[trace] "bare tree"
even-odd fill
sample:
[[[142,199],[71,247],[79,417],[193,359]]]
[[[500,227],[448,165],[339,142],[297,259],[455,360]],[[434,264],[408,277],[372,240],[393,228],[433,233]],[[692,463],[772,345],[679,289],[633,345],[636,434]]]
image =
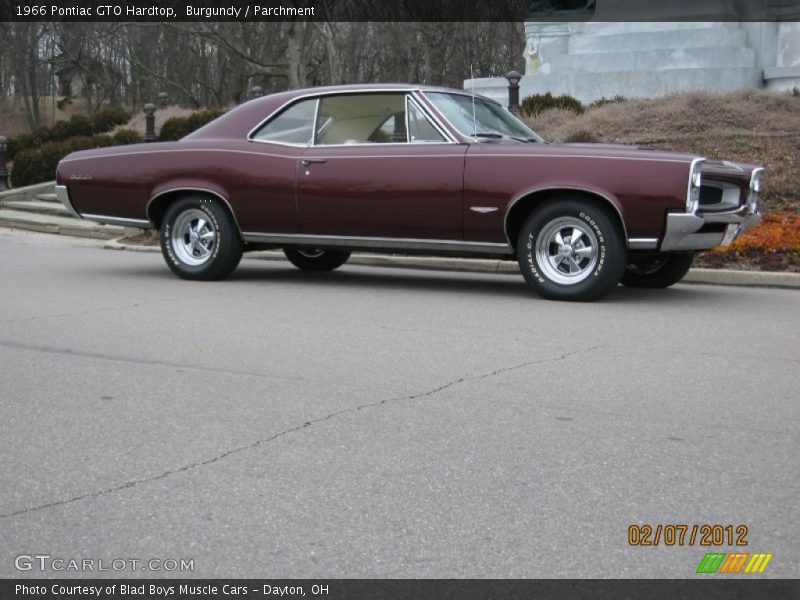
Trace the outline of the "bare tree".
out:
[[[522,23],[378,21],[364,22],[342,20],[342,3],[322,1],[323,20],[259,23],[215,22],[183,23],[1,23],[3,39],[8,41],[0,50],[0,91],[14,94],[14,106],[25,111],[30,127],[43,122],[38,98],[53,94],[53,73],[58,74],[60,92],[68,92],[85,97],[88,111],[105,104],[123,104],[135,110],[146,102],[154,101],[160,91],[167,91],[174,102],[191,107],[224,106],[245,100],[256,82],[267,92],[317,85],[368,82],[408,82],[460,86],[472,68],[477,76],[496,76],[521,66],[524,41]],[[352,0],[348,9],[370,10],[380,17],[386,6],[376,0]]]

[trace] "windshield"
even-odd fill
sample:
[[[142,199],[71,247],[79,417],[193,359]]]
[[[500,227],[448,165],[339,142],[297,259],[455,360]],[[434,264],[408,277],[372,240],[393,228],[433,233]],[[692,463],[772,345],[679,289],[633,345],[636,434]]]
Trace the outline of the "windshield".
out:
[[[484,138],[508,139],[523,142],[532,142],[543,143],[543,139],[525,125],[499,104],[468,95],[439,92],[429,92],[425,94],[437,108],[460,133],[467,137]]]

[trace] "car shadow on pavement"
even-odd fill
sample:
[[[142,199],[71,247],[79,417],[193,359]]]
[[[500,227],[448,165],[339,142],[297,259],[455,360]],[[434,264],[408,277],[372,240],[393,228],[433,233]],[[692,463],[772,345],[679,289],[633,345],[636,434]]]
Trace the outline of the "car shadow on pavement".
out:
[[[521,277],[486,273],[462,272],[411,269],[392,267],[372,267],[350,266],[331,272],[306,272],[279,263],[272,265],[243,263],[230,278],[231,281],[269,283],[280,282],[285,283],[360,288],[438,291],[460,293],[513,295],[519,297],[524,297],[532,295]]]
[[[731,298],[731,292],[736,293],[736,289],[731,287],[680,284],[666,289],[654,289],[632,288],[621,285],[617,286],[605,299],[617,303],[643,303],[641,304],[667,302],[671,305],[677,306],[686,305],[707,305],[708,302]]]
[[[350,266],[331,272],[320,273],[306,272],[278,263],[265,268],[259,264],[243,264],[229,279],[239,281],[255,281],[267,283],[279,281],[287,283],[347,287],[439,291],[447,292],[511,296],[528,299],[545,300],[528,289],[521,275],[513,274],[481,273],[462,271],[425,270],[394,267],[372,267]],[[632,303],[668,300],[672,303],[694,303],[730,296],[731,288],[706,286],[682,285],[666,289],[644,289],[630,288],[620,285],[607,296],[596,302]]]

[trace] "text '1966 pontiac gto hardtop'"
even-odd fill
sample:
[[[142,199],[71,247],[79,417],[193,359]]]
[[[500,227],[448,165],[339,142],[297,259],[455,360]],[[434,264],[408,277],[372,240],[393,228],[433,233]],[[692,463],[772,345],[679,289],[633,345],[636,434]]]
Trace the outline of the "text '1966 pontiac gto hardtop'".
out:
[[[57,172],[57,194],[75,215],[97,222],[159,228],[162,251],[169,267],[183,279],[221,279],[234,271],[244,251],[281,248],[294,266],[311,271],[328,271],[343,265],[353,250],[516,259],[529,286],[547,299],[595,300],[617,286],[666,287],[679,281],[687,272],[696,251],[731,243],[741,232],[759,222],[758,199],[763,187],[761,167],[633,147],[595,144],[548,144],[497,102],[457,90],[406,85],[354,85],[290,91],[250,100],[177,142],[153,143],[76,152],[61,160]]]

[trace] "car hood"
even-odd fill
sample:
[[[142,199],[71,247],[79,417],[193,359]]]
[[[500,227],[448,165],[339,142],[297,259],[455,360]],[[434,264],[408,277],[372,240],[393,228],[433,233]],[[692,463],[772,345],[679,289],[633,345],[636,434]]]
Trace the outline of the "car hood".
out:
[[[578,152],[585,155],[627,158],[639,158],[645,160],[667,160],[691,163],[698,155],[677,152],[658,150],[647,146],[604,143],[567,143],[565,144],[548,144],[547,147],[558,153],[571,154]]]
[[[697,155],[656,150],[641,146],[614,144],[582,143],[559,144],[549,143],[534,143],[528,144],[502,141],[498,140],[476,144],[472,147],[475,152],[483,154],[490,154],[539,156],[543,155],[573,157],[581,156],[592,157],[600,157],[639,158],[645,160],[652,160],[657,159],[691,163]]]
[[[552,144],[554,145],[575,148],[585,148],[613,150],[634,150],[655,151],[655,149],[647,146],[627,144],[601,143],[566,143],[562,144]]]

